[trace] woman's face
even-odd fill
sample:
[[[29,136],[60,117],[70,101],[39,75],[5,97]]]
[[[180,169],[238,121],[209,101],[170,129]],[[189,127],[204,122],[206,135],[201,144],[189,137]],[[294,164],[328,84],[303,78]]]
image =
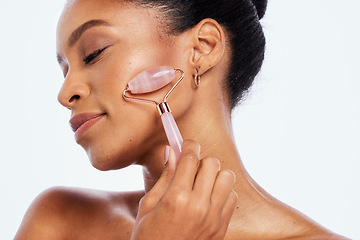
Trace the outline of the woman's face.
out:
[[[186,70],[187,66],[181,44],[180,37],[172,37],[161,33],[160,21],[155,11],[116,1],[104,0],[73,0],[68,3],[59,21],[57,33],[57,51],[59,62],[64,74],[65,80],[58,97],[60,103],[71,110],[71,126],[76,129],[75,136],[76,140],[86,151],[93,165],[97,168],[103,170],[122,168],[140,160],[141,156],[156,146],[165,145],[166,140],[155,105],[140,103],[128,102],[123,99],[122,94],[128,83],[136,74],[153,67],[166,65]],[[170,87],[170,86],[146,96],[160,101]],[[182,106],[186,106],[186,102],[182,101]],[[192,78],[190,73],[186,78]],[[183,109],[178,109],[179,114]]]

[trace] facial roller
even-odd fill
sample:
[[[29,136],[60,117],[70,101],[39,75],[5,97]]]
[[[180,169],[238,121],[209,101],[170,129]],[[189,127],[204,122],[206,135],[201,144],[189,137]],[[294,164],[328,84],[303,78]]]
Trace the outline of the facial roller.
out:
[[[181,158],[180,157],[181,149],[183,143],[183,139],[177,126],[167,102],[167,98],[181,81],[184,77],[184,72],[179,69],[174,69],[169,66],[162,66],[154,68],[142,72],[137,75],[132,79],[131,79],[123,93],[123,97],[127,100],[142,101],[140,102],[152,103],[156,105],[159,112],[166,135],[170,145],[175,152],[177,159]],[[162,103],[159,103],[153,100],[138,98],[130,97],[126,95],[129,91],[132,94],[140,94],[152,92],[157,90],[165,86],[175,79],[175,75],[176,71],[181,73],[181,77],[165,96]]]

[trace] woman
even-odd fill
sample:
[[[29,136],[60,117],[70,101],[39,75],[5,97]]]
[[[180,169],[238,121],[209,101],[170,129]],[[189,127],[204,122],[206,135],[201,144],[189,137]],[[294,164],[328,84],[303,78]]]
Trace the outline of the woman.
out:
[[[93,166],[101,170],[119,169],[134,164],[142,165],[144,170],[145,191],[126,193],[114,193],[63,188],[50,189],[39,196],[30,207],[15,239],[342,239],[346,239],[327,230],[298,212],[275,199],[254,182],[243,166],[232,136],[231,111],[239,101],[260,69],[263,58],[265,41],[259,21],[265,13],[266,1],[149,1],[71,0],[67,4],[59,21],[57,39],[58,60],[64,74],[65,81],[58,97],[60,103],[71,110],[72,116],[70,122],[75,132],[76,141],[86,150]],[[122,93],[130,79],[144,70],[165,64],[184,71],[184,79],[169,99],[173,114],[184,137],[189,140],[184,142],[182,155],[177,164],[174,151],[167,147],[167,141],[157,114],[153,106],[128,102],[123,99]],[[145,97],[159,101],[175,82]]]

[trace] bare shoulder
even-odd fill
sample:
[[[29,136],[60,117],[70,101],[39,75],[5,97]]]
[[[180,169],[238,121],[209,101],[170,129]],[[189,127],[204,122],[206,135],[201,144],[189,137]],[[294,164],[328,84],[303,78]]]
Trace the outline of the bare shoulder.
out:
[[[44,191],[31,204],[24,217],[15,239],[94,239],[99,239],[106,236],[106,239],[125,239],[129,238],[136,215],[139,199],[145,194],[141,191],[137,192],[124,192],[120,193],[86,189],[63,187],[55,187]]]
[[[303,214],[295,210],[295,215],[297,220],[293,222],[299,224],[300,228],[300,229],[292,234],[290,234],[290,237],[285,237],[284,240],[351,240],[348,238],[340,235],[331,231],[315,221]],[[289,229],[289,233],[291,233],[291,226]]]
[[[320,233],[316,234],[316,233],[308,235],[301,236],[289,238],[283,239],[286,240],[351,240],[351,239],[334,233],[328,232],[324,233]]]
[[[331,231],[315,221],[302,213],[290,207],[286,206],[285,208],[288,211],[290,218],[292,224],[284,224],[285,228],[284,237],[280,239],[288,240],[349,240],[349,238],[340,235]]]
[[[226,240],[233,240],[244,239],[253,240],[257,239],[296,240],[349,240],[349,238],[339,235],[329,230],[304,214],[267,194],[266,200],[260,202],[251,209],[248,204],[247,208],[252,210],[246,214],[238,213],[236,209],[234,215],[229,227]]]

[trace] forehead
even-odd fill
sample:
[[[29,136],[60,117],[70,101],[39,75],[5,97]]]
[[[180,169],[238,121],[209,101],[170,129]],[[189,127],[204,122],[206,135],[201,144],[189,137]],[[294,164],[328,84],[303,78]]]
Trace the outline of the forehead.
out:
[[[138,6],[132,3],[116,0],[69,0],[67,3],[58,22],[57,31],[57,45],[58,49],[65,44],[72,32],[82,24],[91,20],[99,19],[104,20],[117,27],[122,31],[130,30],[135,33],[137,30],[150,31],[158,30],[159,24],[158,17],[154,10]]]

